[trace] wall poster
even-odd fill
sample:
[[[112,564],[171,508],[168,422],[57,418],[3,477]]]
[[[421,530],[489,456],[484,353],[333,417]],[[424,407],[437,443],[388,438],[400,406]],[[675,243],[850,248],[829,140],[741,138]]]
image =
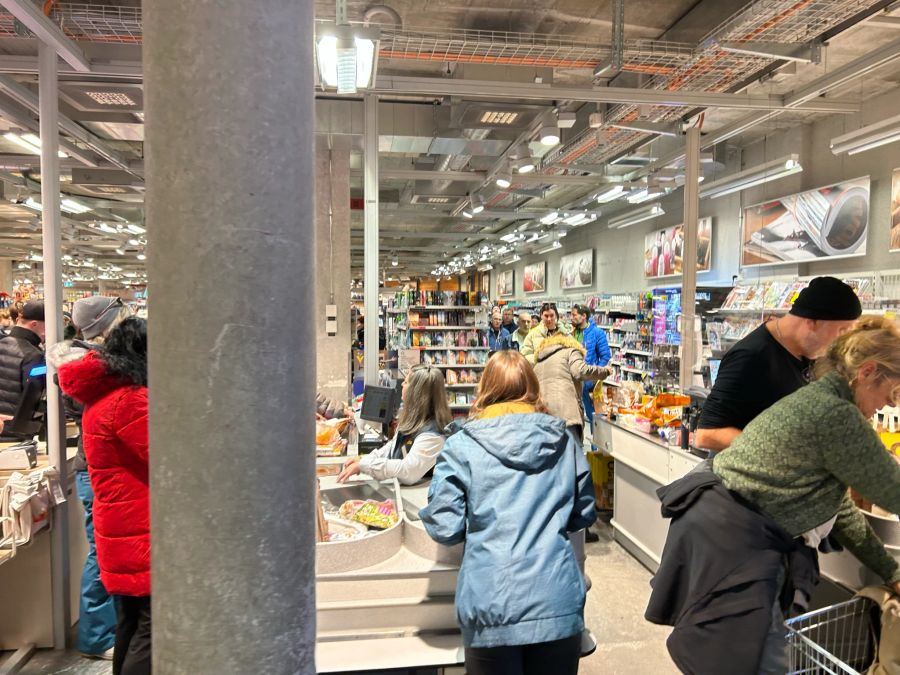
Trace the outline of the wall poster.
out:
[[[746,207],[743,213],[741,266],[751,266],[806,262],[815,260],[866,255],[870,192],[870,180],[867,176],[815,189]]]
[[[900,251],[900,167],[893,171],[892,179],[891,200],[891,223],[890,246],[890,251]]]
[[[655,278],[671,276],[682,275],[683,243],[684,239],[683,224],[677,225],[648,233],[645,238],[644,255],[645,266],[644,275],[648,278]],[[698,220],[697,272],[706,272],[710,270],[711,264],[712,238],[712,218],[706,217]]]
[[[497,293],[498,297],[506,297],[514,295],[514,270],[512,269],[502,271],[498,272],[497,279]]]
[[[593,286],[593,258],[594,250],[593,248],[562,256],[560,263],[560,289],[566,290]]]
[[[546,260],[541,262],[528,265],[525,266],[524,271],[523,289],[525,293],[532,293],[545,292],[546,288],[545,278],[546,276]]]

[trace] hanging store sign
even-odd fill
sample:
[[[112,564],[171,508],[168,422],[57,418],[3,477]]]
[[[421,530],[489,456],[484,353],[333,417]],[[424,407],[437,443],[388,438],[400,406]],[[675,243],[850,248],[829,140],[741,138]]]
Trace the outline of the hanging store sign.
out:
[[[657,278],[673,276],[682,275],[683,246],[684,238],[683,224],[677,225],[648,233],[645,238],[644,255],[644,277],[649,278]],[[712,237],[712,219],[708,217],[699,219],[698,224],[697,259],[697,272],[708,272],[711,267]]]
[[[741,267],[806,262],[819,259],[831,259],[866,255],[869,216],[870,178],[866,176],[749,206],[743,210]]]

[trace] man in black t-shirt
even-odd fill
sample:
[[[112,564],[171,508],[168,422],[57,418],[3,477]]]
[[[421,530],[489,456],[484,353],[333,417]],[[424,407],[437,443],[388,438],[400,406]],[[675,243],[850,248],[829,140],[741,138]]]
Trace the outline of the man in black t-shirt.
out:
[[[780,399],[794,392],[808,382],[813,359],[822,356],[832,341],[851,327],[861,314],[861,305],[853,289],[834,277],[817,277],[800,293],[789,314],[761,325],[731,348],[722,361],[716,381],[702,411],[695,440],[696,447],[718,450],[728,447],[750,421]]]

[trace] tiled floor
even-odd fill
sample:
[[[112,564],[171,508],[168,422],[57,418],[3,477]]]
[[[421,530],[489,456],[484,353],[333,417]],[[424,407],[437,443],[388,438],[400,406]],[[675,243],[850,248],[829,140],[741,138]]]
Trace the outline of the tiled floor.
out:
[[[666,675],[679,673],[668,657],[664,644],[669,630],[645,622],[642,617],[649,593],[650,573],[637,562],[612,540],[611,528],[601,525],[596,528],[600,535],[600,541],[587,546],[587,571],[594,585],[588,595],[585,622],[598,639],[599,645],[596,652],[582,661],[580,675],[647,674]],[[75,674],[80,675],[107,675],[112,672],[109,662],[88,661],[72,651],[63,652],[41,651],[20,671],[25,675]]]

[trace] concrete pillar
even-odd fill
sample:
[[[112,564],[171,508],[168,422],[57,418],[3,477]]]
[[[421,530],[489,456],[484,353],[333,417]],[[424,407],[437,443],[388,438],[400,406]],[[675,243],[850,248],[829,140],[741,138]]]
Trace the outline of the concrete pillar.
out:
[[[0,291],[5,292],[12,295],[14,287],[13,260],[4,258],[0,260]]]
[[[350,354],[353,329],[350,316],[350,197],[349,180],[351,137],[346,135],[317,136],[316,155],[316,259],[317,263],[315,316],[318,389],[327,396],[344,401],[348,400],[350,389]],[[335,335],[328,335],[326,321],[326,305],[337,305],[337,330]]]
[[[154,674],[192,673],[314,674],[315,608],[314,579],[314,483],[315,319],[304,310],[315,306],[313,0],[201,1],[149,0],[144,4],[146,121],[147,214],[150,292],[150,485],[151,489]]]

